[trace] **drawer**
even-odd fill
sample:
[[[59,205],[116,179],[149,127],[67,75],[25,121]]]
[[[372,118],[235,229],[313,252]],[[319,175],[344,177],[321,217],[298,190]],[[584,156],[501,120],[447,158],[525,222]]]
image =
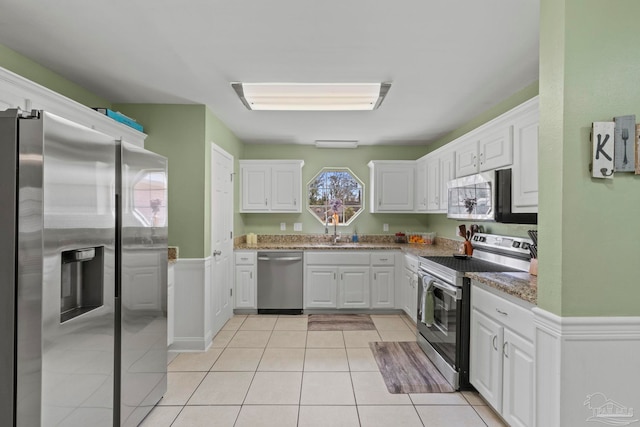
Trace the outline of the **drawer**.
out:
[[[332,252],[325,252],[307,251],[305,254],[305,260],[307,265],[328,265],[332,266],[347,265],[370,265],[370,253],[368,252],[363,253],[354,251],[342,252],[330,251]]]
[[[256,263],[256,252],[254,251],[242,251],[240,252],[235,252],[235,265],[255,265]]]
[[[384,253],[372,253],[371,256],[371,264],[374,265],[395,265],[395,253],[386,253],[382,252]]]
[[[501,297],[476,286],[471,286],[471,303],[473,307],[505,326],[529,340],[533,342],[534,336],[533,314],[532,311],[517,305]]]
[[[419,261],[417,257],[412,255],[406,254],[404,256],[404,265],[405,267],[413,272],[417,272],[419,267]]]

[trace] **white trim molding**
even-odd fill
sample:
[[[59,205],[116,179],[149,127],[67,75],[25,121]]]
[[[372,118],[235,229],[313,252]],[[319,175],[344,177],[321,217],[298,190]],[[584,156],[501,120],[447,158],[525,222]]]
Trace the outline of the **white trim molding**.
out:
[[[175,312],[174,341],[170,348],[171,351],[206,351],[211,344],[213,335],[210,317],[209,298],[211,282],[211,257],[205,258],[179,258],[175,265]]]
[[[600,425],[640,425],[640,388],[638,384],[640,377],[640,317],[561,317],[539,308],[534,308],[536,363],[536,425],[540,427],[554,427]]]
[[[20,108],[26,111],[33,109],[44,110],[54,114],[112,136],[117,139],[121,139],[138,146],[144,147],[144,141],[147,135],[108,117],[67,97],[23,77],[4,68],[0,67],[0,110],[7,108]],[[106,107],[102,105],[96,105],[92,107]]]

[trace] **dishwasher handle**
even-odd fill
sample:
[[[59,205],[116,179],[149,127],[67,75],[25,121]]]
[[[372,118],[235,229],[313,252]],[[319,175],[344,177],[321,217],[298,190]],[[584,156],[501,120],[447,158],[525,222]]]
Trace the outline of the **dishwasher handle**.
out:
[[[264,257],[258,257],[259,262],[260,261],[301,261],[303,257],[278,257],[272,258],[262,256]]]

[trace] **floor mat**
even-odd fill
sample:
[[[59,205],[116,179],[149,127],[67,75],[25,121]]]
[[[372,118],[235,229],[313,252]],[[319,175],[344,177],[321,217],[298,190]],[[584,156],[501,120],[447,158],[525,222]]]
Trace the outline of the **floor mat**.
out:
[[[373,342],[369,344],[374,354],[375,359],[384,379],[387,388],[390,393],[439,393],[455,391],[423,352],[416,342]]]
[[[308,321],[308,331],[343,331],[374,330],[376,329],[369,315],[365,314],[336,315],[332,314],[310,314]]]

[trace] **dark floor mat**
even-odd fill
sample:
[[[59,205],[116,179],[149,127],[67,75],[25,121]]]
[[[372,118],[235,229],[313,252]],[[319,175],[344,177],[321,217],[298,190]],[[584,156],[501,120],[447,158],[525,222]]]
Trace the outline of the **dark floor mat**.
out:
[[[370,316],[366,314],[348,314],[342,315],[326,314],[310,314],[308,321],[308,331],[341,331],[345,330],[349,331],[366,330],[376,330],[375,326],[372,321]]]

